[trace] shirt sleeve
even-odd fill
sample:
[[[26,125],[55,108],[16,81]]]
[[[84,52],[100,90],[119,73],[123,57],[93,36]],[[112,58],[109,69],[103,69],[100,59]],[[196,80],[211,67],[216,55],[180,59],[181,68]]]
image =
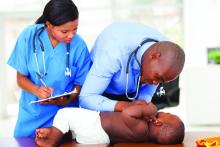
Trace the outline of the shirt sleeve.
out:
[[[150,102],[154,94],[157,87],[158,86],[153,85],[149,85],[146,84],[142,85],[142,86],[140,90],[139,97],[138,95],[138,100],[144,100],[148,102]]]
[[[28,40],[26,36],[26,31],[23,31],[18,38],[15,46],[14,49],[11,54],[8,60],[7,64],[14,68],[15,69],[22,74],[27,76],[29,74],[28,70],[27,61],[27,50],[28,44],[27,42]]]
[[[96,57],[94,62],[88,74],[84,84],[81,91],[79,98],[79,103],[81,107],[88,109],[99,111],[114,111],[115,105],[118,101],[108,99],[107,97],[102,96],[102,95],[108,86],[114,73],[118,71],[120,66],[116,59],[110,59],[110,58],[106,53],[105,55]]]
[[[87,48],[85,44],[83,51],[81,52],[80,57],[77,63],[77,70],[76,77],[74,83],[74,85],[80,85],[82,86],[88,73],[91,66],[91,59]]]

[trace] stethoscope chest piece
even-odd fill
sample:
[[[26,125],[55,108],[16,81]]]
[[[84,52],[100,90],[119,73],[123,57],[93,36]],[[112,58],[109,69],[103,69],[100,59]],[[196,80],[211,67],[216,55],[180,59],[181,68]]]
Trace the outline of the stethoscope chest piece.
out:
[[[165,91],[164,87],[162,86],[160,87],[159,87],[158,91],[156,93],[159,97],[164,96],[166,92]]]
[[[69,77],[67,76],[71,77],[71,72],[70,68],[66,67],[65,74],[66,77]]]

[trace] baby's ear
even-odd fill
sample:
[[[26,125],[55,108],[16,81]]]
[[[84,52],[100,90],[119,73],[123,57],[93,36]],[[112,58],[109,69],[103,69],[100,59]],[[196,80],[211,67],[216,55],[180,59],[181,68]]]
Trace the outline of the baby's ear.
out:
[[[161,120],[160,122],[157,118],[154,122],[153,120],[153,124],[157,126],[162,126],[163,124]]]

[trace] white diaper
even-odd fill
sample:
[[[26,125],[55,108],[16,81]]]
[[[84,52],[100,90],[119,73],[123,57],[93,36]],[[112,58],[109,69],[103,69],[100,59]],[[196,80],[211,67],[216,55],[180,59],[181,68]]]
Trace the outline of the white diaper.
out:
[[[67,133],[70,129],[74,137],[78,143],[87,144],[109,144],[110,142],[109,138],[105,131],[104,130],[101,125],[100,115],[98,114],[101,112],[93,111],[81,108],[63,108],[58,111],[54,119],[53,126],[62,131],[60,132]]]

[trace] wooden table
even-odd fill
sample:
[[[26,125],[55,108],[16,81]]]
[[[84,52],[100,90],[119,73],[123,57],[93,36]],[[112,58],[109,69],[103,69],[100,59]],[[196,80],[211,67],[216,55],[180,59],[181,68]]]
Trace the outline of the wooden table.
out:
[[[169,145],[161,145],[149,143],[134,143],[136,144],[128,143],[120,143],[112,145],[105,144],[97,145],[88,145],[78,144],[74,142],[68,142],[61,145],[61,147],[194,147],[196,146],[195,141],[200,138],[207,137],[213,137],[220,136],[220,132],[186,132],[183,144]],[[35,147],[36,145],[33,138],[0,138],[0,147]]]

